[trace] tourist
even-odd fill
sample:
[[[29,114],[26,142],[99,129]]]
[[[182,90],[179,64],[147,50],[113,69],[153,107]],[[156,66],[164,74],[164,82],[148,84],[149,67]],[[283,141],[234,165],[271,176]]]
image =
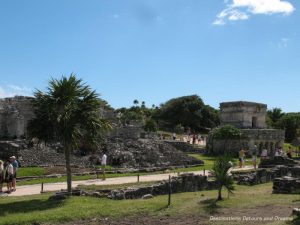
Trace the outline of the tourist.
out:
[[[12,191],[16,191],[16,183],[17,175],[17,171],[19,167],[19,165],[18,161],[17,161],[15,156],[12,156],[11,159],[12,159],[13,173],[13,178],[12,187]]]
[[[3,189],[4,177],[4,172],[3,161],[0,160],[0,194],[4,193],[3,192],[2,187]]]
[[[239,167],[242,168],[244,167],[244,162],[245,154],[245,150],[241,149],[239,152]]]
[[[261,155],[261,159],[266,159],[268,157],[268,153],[267,149],[263,149]]]
[[[14,172],[13,171],[12,159],[11,158],[7,161],[6,166],[7,164],[5,171],[5,180],[7,184],[7,192],[9,195],[12,191],[12,185]]]
[[[287,154],[288,158],[290,158],[291,160],[292,156],[292,150],[290,146],[288,149],[288,153]]]
[[[275,157],[281,156],[280,155],[279,150],[280,149],[276,148],[275,153]]]
[[[192,139],[192,144],[195,145],[196,141],[196,136],[197,135],[193,134]]]
[[[176,139],[176,133],[172,133],[174,134],[172,135],[174,142]]]
[[[257,168],[257,152],[258,150],[256,145],[254,145],[254,147],[252,151],[252,160],[253,166],[256,171]]]
[[[107,157],[106,152],[105,150],[103,156],[102,154],[101,163],[102,176],[102,180],[106,180],[105,172],[107,161]]]
[[[284,152],[282,147],[279,147],[279,154],[280,156],[284,156]]]

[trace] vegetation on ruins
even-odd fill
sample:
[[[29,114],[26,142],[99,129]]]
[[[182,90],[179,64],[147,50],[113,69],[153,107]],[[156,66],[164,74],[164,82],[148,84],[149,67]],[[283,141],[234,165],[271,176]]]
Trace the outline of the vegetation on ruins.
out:
[[[218,194],[217,201],[222,200],[222,189],[225,188],[228,192],[229,193],[233,193],[234,187],[234,182],[232,176],[230,176],[229,171],[232,165],[232,159],[229,155],[225,154],[226,155],[220,156],[218,157],[214,163],[213,167],[212,168],[212,173],[215,177],[216,181],[218,185]]]
[[[242,133],[241,130],[231,125],[226,125],[222,126],[213,130],[213,138],[216,139],[222,140],[231,139],[240,139],[242,137]]]
[[[150,132],[156,132],[158,130],[157,123],[152,119],[147,119],[145,122],[144,130]]]
[[[94,91],[80,79],[77,79],[75,75],[71,74],[69,77],[63,76],[60,80],[52,79],[49,82],[49,86],[45,92],[37,90],[34,95],[33,104],[35,108],[35,118],[30,122],[29,129],[31,136],[46,141],[59,141],[63,146],[65,154],[68,192],[71,192],[72,182],[72,176],[70,162],[70,158],[72,150],[80,145],[82,139],[83,140],[91,145],[97,145],[101,140],[105,131],[110,128],[109,123],[100,116],[100,111],[101,102],[97,93]]]

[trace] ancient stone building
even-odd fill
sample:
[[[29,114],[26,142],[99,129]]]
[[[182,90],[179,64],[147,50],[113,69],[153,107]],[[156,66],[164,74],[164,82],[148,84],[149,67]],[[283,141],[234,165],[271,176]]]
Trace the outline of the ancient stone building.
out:
[[[267,105],[258,103],[248,102],[243,101],[239,101],[237,102],[231,102],[221,103],[220,105],[220,109],[221,113],[220,116],[221,121],[221,125],[230,124],[238,128],[245,129],[262,129],[266,128],[266,124],[265,122],[267,109]]]
[[[0,137],[4,138],[11,137],[9,138],[26,136],[27,130],[28,121],[33,118],[34,114],[33,108],[31,103],[32,97],[16,96],[12,98],[8,98],[0,99]]]
[[[242,133],[242,137],[240,139],[230,140],[219,140],[214,139],[212,134],[208,137],[207,147],[208,151],[214,154],[221,154],[227,151],[231,152],[236,153],[242,148],[248,150],[254,149],[253,148],[256,144],[260,152],[265,148],[269,151],[269,155],[273,155],[276,147],[283,146],[285,136],[285,132],[283,130],[271,129],[267,129],[266,122],[267,105],[259,103],[240,101],[232,102],[220,103],[220,112],[221,126],[229,124],[234,126],[240,129]]]

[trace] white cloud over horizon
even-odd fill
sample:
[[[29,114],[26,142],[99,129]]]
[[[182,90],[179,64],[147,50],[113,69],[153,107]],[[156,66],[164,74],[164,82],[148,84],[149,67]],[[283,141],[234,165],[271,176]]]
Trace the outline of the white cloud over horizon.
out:
[[[20,86],[11,84],[10,85],[0,86],[0,98],[12,97],[17,96],[32,96],[32,89],[24,86]]]
[[[251,15],[261,14],[268,15],[276,14],[289,15],[294,12],[295,8],[289,1],[285,0],[225,0],[226,8],[219,13],[216,17],[215,21],[212,23],[215,25],[224,25],[228,21],[245,20],[249,19]]]

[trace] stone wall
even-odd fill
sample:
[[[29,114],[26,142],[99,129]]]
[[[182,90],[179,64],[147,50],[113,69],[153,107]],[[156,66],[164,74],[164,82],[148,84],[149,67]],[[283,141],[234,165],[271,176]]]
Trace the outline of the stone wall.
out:
[[[181,141],[165,140],[164,141],[164,142],[172,146],[181,151],[189,153],[189,152],[198,153],[205,153],[205,150],[203,149],[186,142]]]
[[[241,129],[242,135],[242,139],[223,140],[213,139],[211,134],[209,135],[207,143],[207,150],[212,154],[222,154],[225,152],[230,152],[237,155],[239,150],[243,148],[243,149],[250,150],[257,144],[259,151],[259,155],[263,149],[267,149],[270,156],[273,156],[275,153],[275,148],[279,147],[284,145],[285,132],[283,130],[269,129]]]
[[[0,99],[0,137],[19,137],[26,136],[27,130],[28,121],[33,118],[34,114],[33,108],[31,103],[32,97],[16,96],[17,97]]]
[[[239,102],[231,102],[221,103],[220,106],[220,113],[221,125],[224,125],[229,124],[234,126],[238,128],[251,128],[262,129],[266,128],[266,124],[265,121],[266,117],[267,105],[258,103],[241,101],[237,101]]]
[[[212,190],[217,188],[217,183],[214,181],[208,181],[206,176],[190,174],[183,174],[178,177],[172,177],[171,182],[171,193],[192,192],[200,191],[205,190]],[[141,198],[146,195],[151,195],[155,196],[168,194],[169,190],[169,181],[164,181],[160,183],[146,187],[135,188],[119,190],[112,190],[108,196],[110,198],[116,200],[132,199],[136,199]]]

